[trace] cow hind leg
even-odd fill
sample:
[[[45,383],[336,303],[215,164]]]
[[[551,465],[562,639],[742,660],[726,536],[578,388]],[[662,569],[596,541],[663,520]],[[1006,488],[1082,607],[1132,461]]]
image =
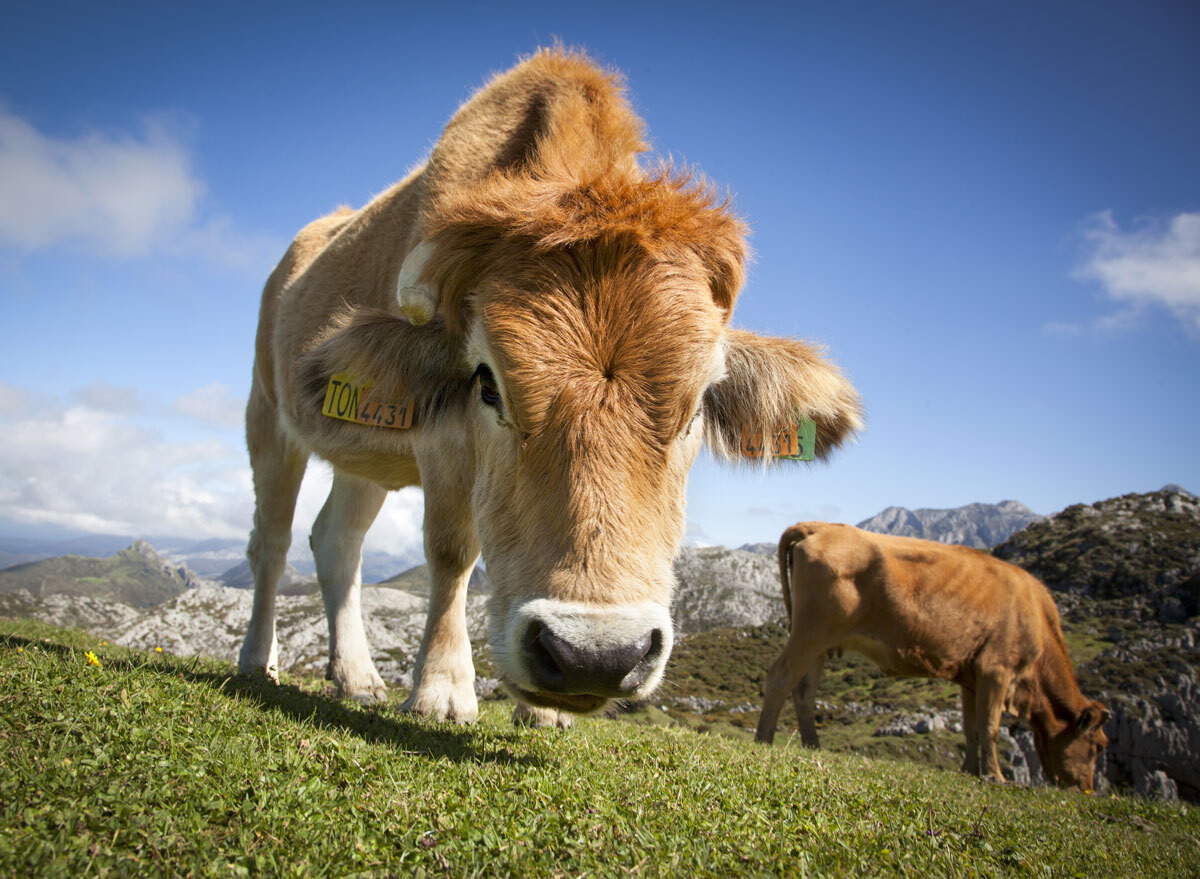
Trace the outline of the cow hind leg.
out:
[[[822,676],[825,659],[824,653],[792,691],[792,697],[802,742],[805,747],[819,748],[819,740],[815,720],[815,702],[817,690]]]
[[[514,708],[512,718],[515,725],[539,728],[556,727],[562,729],[570,728],[573,723],[573,716],[569,712],[561,711],[556,709],[534,706],[524,702],[518,701]]]
[[[478,717],[478,704],[474,689],[474,670],[470,640],[466,625],[466,601],[469,577],[480,552],[469,503],[468,473],[459,466],[462,458],[451,453],[430,455],[420,462],[425,495],[425,550],[432,583],[426,626],[413,673],[413,691],[401,707],[405,711],[461,723],[473,722]]]
[[[1011,675],[981,677],[976,696],[976,718],[979,735],[982,762],[980,774],[998,781],[1004,780],[1000,767],[997,750],[1000,722],[1005,699],[1011,680]]]
[[[386,498],[386,490],[375,484],[335,470],[331,491],[314,524],[310,542],[316,563],[317,573],[328,622],[330,646],[326,677],[333,681],[340,696],[367,704],[387,701],[386,687],[371,658],[364,627],[361,606],[361,549],[366,533]]]
[[[275,601],[278,584],[285,570],[296,501],[309,456],[290,444],[279,428],[273,408],[255,384],[247,409],[247,439],[256,499],[253,528],[246,552],[254,582],[254,592],[251,616],[239,655],[239,671],[243,674],[261,674],[278,682],[278,652],[275,629]]]
[[[766,744],[773,743],[779,714],[789,694],[803,685],[804,678],[824,656],[825,646],[809,641],[800,641],[795,638],[796,630],[794,625],[793,633],[779,658],[773,664],[768,672],[764,690],[764,701],[756,733],[756,740]]]

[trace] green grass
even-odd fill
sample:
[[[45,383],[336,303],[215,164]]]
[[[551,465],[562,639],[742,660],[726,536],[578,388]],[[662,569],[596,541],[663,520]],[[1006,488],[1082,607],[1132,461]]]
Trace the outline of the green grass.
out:
[[[0,874],[8,876],[271,876],[673,875],[1187,876],[1200,868],[1200,817],[1192,808],[991,784],[905,762],[799,749],[795,744],[767,749],[679,728],[583,718],[573,730],[517,730],[509,724],[507,703],[485,702],[480,724],[466,728],[406,717],[390,706],[377,712],[333,701],[315,681],[269,684],[237,678],[226,664],[103,647],[95,637],[33,623],[1,621],[0,646]],[[103,665],[88,666],[84,650],[94,650]]]

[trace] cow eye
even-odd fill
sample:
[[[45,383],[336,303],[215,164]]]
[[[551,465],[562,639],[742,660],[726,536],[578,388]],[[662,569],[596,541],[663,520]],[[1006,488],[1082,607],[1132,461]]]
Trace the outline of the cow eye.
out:
[[[480,364],[475,373],[474,378],[478,380],[480,391],[480,398],[483,403],[499,411],[503,410],[502,399],[492,371],[486,364]]]

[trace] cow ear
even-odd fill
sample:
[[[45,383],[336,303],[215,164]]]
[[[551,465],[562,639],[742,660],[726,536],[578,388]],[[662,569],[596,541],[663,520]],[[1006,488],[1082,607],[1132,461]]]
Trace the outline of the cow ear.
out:
[[[463,410],[471,378],[462,361],[461,342],[450,335],[440,317],[420,326],[383,309],[354,309],[339,315],[322,331],[312,348],[295,361],[296,408],[291,417],[316,435],[366,431],[365,437],[391,437],[395,432],[360,426],[329,417],[323,410],[330,383],[336,376],[350,376],[358,383],[371,386],[371,398],[411,407],[414,428],[426,427],[452,413]]]
[[[863,427],[859,395],[837,366],[825,358],[818,349],[795,340],[762,336],[746,331],[730,329],[724,333],[725,376],[707,389],[704,399],[705,439],[713,453],[735,462],[759,458],[770,460],[774,455],[771,442],[762,442],[806,419],[815,423],[815,448],[800,450],[823,459]]]
[[[1111,718],[1111,711],[1099,701],[1093,701],[1082,710],[1076,722],[1076,730],[1080,732],[1089,732],[1101,728]]]
[[[714,303],[724,313],[726,321],[732,313],[734,304],[744,280],[747,249],[745,240],[746,228],[740,220],[722,211],[710,211],[709,223],[692,245],[709,279],[710,289]]]

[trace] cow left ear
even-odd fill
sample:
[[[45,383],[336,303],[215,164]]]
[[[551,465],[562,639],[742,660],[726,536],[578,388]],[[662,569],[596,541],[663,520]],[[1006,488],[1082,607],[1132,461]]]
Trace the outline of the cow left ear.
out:
[[[1111,711],[1099,701],[1093,701],[1082,710],[1076,722],[1076,730],[1080,732],[1089,732],[1101,728],[1111,717]]]
[[[732,461],[769,460],[780,455],[769,440],[805,419],[815,424],[815,448],[800,450],[802,457],[824,458],[863,427],[859,394],[836,365],[824,357],[819,349],[795,340],[763,336],[746,331],[730,329],[724,333],[725,376],[707,389],[704,399],[705,440],[713,453]]]

